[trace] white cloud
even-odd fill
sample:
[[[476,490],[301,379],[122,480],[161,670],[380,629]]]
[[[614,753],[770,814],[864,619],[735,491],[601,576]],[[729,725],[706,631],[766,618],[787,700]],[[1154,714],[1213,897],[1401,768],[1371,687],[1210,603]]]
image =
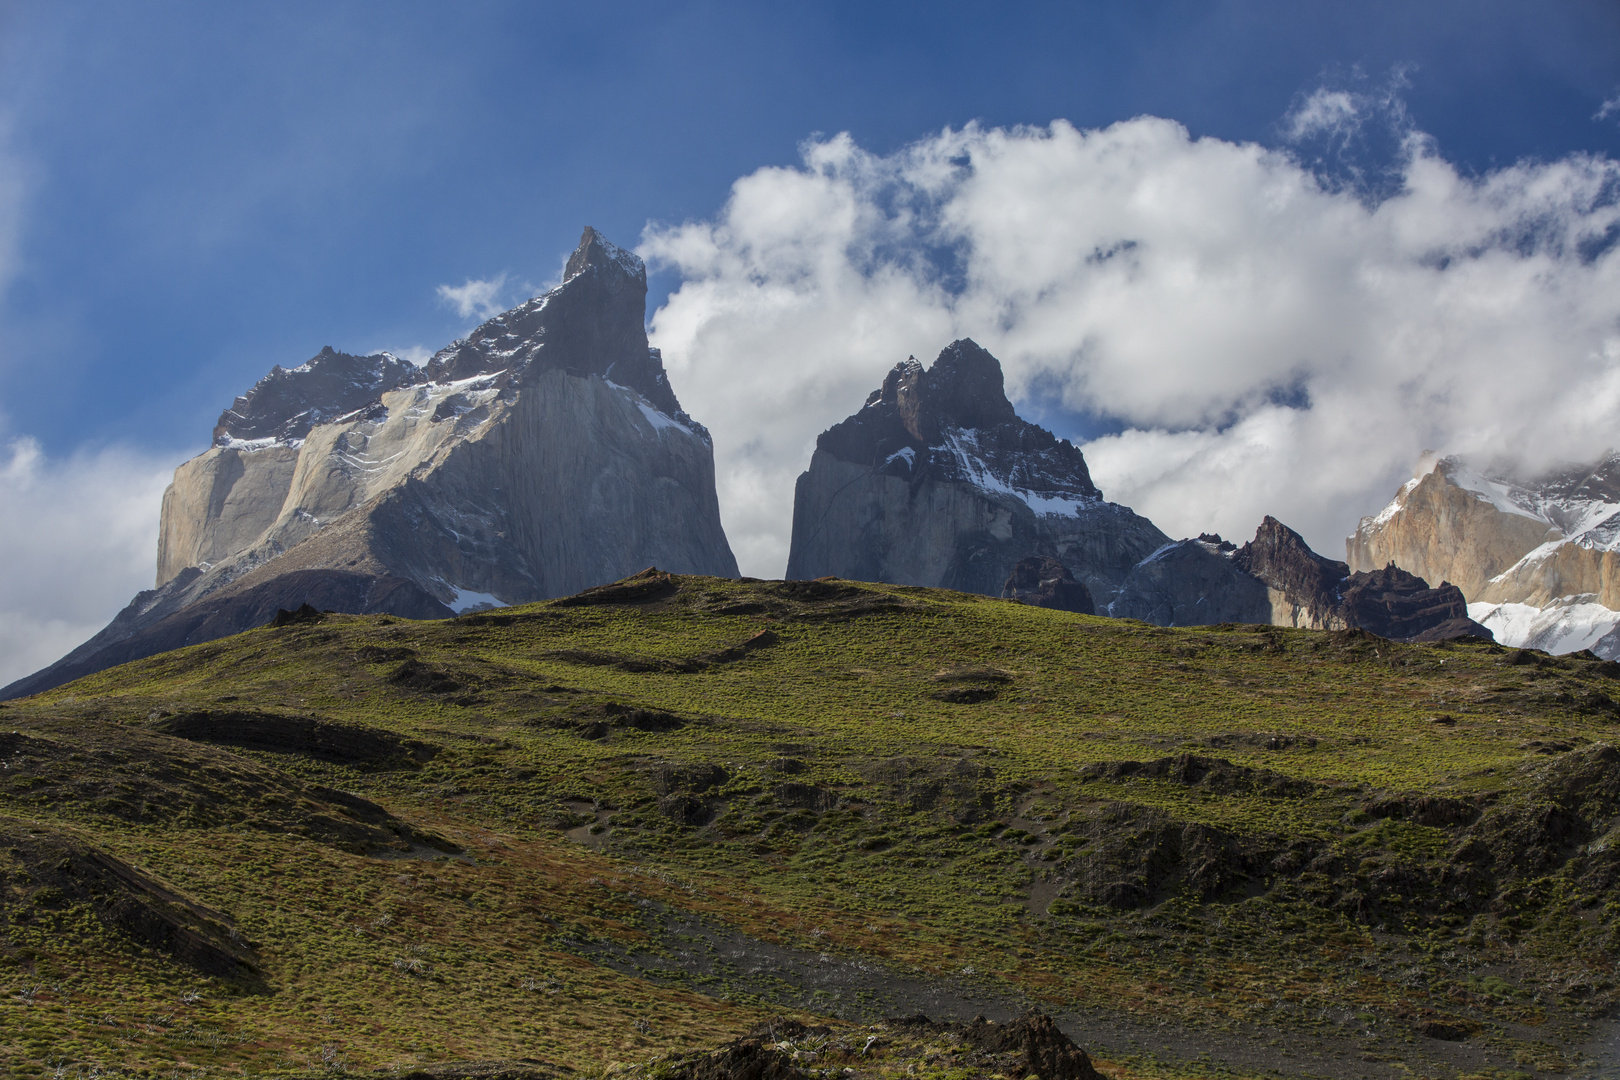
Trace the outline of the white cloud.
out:
[[[1333,556],[1359,516],[1380,508],[1426,448],[1582,458],[1609,446],[1620,414],[1620,253],[1601,239],[1620,222],[1620,166],[1581,155],[1464,177],[1417,132],[1404,140],[1389,198],[1322,181],[1291,152],[1191,136],[1179,124],[1147,116],[1094,131],[1058,122],[1043,128],[947,130],[886,157],[865,153],[846,135],[806,144],[802,167],[762,169],[739,180],[716,219],[648,229],[639,253],[680,273],[684,282],[651,321],[683,403],[715,432],[723,516],[745,573],[779,574],[786,559],[794,478],[807,462],[817,433],[855,410],[891,365],[912,353],[927,362],[954,337],[971,336],[1003,359],[1011,394],[1031,412],[1037,387],[1072,409],[1115,417],[1127,430],[1085,447],[1100,486],[1178,536],[1212,529],[1243,539],[1271,512]],[[1292,123],[1303,131],[1345,121],[1357,102],[1309,98]]]
[[[387,352],[418,367],[424,367],[435,353],[427,347],[418,344],[407,347],[371,350]]]
[[[1297,141],[1324,134],[1341,135],[1360,126],[1362,111],[1349,91],[1319,88],[1303,99],[1284,120],[1284,129],[1290,141]]]
[[[481,319],[488,319],[506,308],[502,300],[506,283],[506,275],[502,274],[492,279],[468,279],[460,286],[441,285],[437,287],[437,294],[442,302],[455,309],[459,317],[467,318],[476,314]]]
[[[1614,115],[1620,115],[1620,91],[1617,91],[1614,96],[1607,99],[1603,102],[1593,119],[1597,121],[1602,121]]]
[[[153,587],[160,496],[177,462],[119,448],[49,460],[34,440],[23,436],[0,448],[0,609],[0,686],[48,665],[101,629],[139,590]]]

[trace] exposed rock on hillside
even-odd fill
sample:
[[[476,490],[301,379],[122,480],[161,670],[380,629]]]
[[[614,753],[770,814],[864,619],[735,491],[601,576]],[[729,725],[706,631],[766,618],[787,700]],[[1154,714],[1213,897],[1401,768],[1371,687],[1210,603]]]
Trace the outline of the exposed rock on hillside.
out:
[[[1239,549],[1215,535],[1164,545],[1132,570],[1108,613],[1164,625],[1206,625],[1224,622],[1246,622],[1331,630],[1357,628],[1397,640],[1426,640],[1467,635],[1490,637],[1489,631],[1468,619],[1465,601],[1459,590],[1447,583],[1433,589],[1422,579],[1393,567],[1351,574],[1347,565],[1316,554],[1296,532],[1268,515],[1252,540]]]
[[[307,602],[317,608],[423,617],[571,594],[654,564],[672,571],[735,576],[737,567],[720,524],[709,433],[682,411],[644,330],[645,271],[639,259],[587,229],[559,287],[485,323],[417,369],[384,353],[362,358],[326,349],[303,366],[275,370],[221,416],[212,448],[178,468],[162,505],[157,590],[141,594],[106,630],[54,666],[0,691],[5,697],[34,692],[115,663],[246,629]]]
[[[1610,659],[1620,654],[1620,483],[1620,456],[1610,453],[1594,465],[1566,466],[1527,480],[1505,469],[1479,470],[1457,457],[1442,458],[1405,484],[1379,515],[1364,518],[1346,545],[1351,567],[1362,570],[1390,563],[1434,581],[1438,576],[1456,583],[1470,603],[1470,615],[1493,629],[1504,643],[1567,652],[1589,648]]]
[[[1426,580],[1389,565],[1376,571],[1351,573],[1347,564],[1326,558],[1312,551],[1300,535],[1268,515],[1253,540],[1233,555],[1234,565],[1264,583],[1269,591],[1272,624],[1317,629],[1361,629],[1397,640],[1415,640],[1448,623],[1460,633],[1489,638],[1491,633],[1477,624],[1469,624],[1463,593],[1445,581],[1432,589]]]
[[[1098,599],[1111,599],[1131,567],[1167,540],[1157,528],[1125,507],[1103,501],[1077,447],[1018,417],[1005,395],[999,361],[969,339],[948,346],[929,369],[912,358],[895,366],[859,412],[821,434],[809,467],[797,482],[788,578],[825,576],[951,588],[997,596],[1018,561],[1032,555],[1055,557]]]
[[[1032,556],[1019,561],[1014,567],[1003,588],[1002,597],[1031,605],[1085,614],[1095,614],[1094,600],[1084,585],[1074,580],[1068,569],[1058,560],[1049,556]]]
[[[1163,545],[1132,569],[1107,613],[1117,617],[1132,618],[1164,626],[1211,625],[1221,623],[1270,623],[1273,609],[1266,584],[1232,564],[1236,547],[1217,536],[1205,536]]]

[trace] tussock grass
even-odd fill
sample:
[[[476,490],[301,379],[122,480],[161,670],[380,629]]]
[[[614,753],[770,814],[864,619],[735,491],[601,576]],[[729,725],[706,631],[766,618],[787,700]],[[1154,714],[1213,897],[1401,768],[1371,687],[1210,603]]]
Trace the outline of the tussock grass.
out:
[[[1484,642],[1408,647],[1358,635],[1233,626],[1169,630],[934,590],[675,578],[676,590],[625,603],[544,604],[439,622],[344,616],[247,634],[132,663],[1,709],[0,815],[76,837],[231,921],[262,967],[250,981],[205,976],[116,928],[3,849],[0,1069],[35,1076],[68,1062],[131,1070],[379,1068],[458,1058],[539,1058],[588,1071],[717,1043],[782,1008],[864,1020],[860,996],[810,998],[789,969],[769,994],[734,973],[696,969],[669,934],[671,911],[769,946],[875,963],[902,984],[961,979],[1001,999],[1211,1033],[1284,1032],[1344,1040],[1407,1039],[1425,1023],[1457,1021],[1515,1053],[1527,1026],[1550,1032],[1602,1011],[1614,997],[1615,876],[1606,844],[1617,666],[1579,657],[1523,662]],[[413,750],[380,760],[317,751],[275,728],[276,716],[373,731]],[[257,716],[263,739],[213,742],[199,716]],[[1184,1066],[1104,1053],[1130,1075],[1176,1075]]]

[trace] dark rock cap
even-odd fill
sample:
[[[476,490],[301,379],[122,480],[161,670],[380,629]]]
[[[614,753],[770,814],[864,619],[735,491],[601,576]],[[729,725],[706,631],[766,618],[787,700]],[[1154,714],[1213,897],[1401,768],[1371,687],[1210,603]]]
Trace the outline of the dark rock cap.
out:
[[[649,347],[645,331],[646,271],[642,259],[604,239],[595,229],[587,226],[575,251],[566,262],[563,284],[485,322],[466,337],[435,355],[425,369],[428,378],[439,383],[499,373],[507,385],[521,385],[552,369],[580,375],[597,375],[637,391],[655,407],[676,419],[686,419],[669,383],[658,351]]]
[[[646,280],[645,264],[637,255],[607,241],[594,227],[586,226],[583,231],[580,243],[566,263],[564,275],[565,283],[581,274],[594,269],[601,269],[609,273],[618,272],[633,280],[639,281],[644,289]]]
[[[226,445],[235,440],[275,439],[287,442],[304,438],[314,426],[342,417],[378,401],[382,393],[424,381],[425,376],[415,365],[385,352],[360,357],[325,347],[312,360],[289,370],[278,365],[222,413],[213,434],[215,445]]]
[[[969,338],[948,345],[928,370],[913,357],[895,366],[858,412],[821,434],[816,447],[835,458],[895,475],[981,482],[986,476],[1017,490],[1078,500],[1100,498],[1079,448],[1020,418],[1006,396],[1000,361]]]
[[[1075,580],[1068,568],[1059,560],[1050,556],[1030,556],[1019,561],[1014,567],[1003,588],[1002,597],[1035,606],[1090,615],[1096,613],[1094,599],[1085,585]]]

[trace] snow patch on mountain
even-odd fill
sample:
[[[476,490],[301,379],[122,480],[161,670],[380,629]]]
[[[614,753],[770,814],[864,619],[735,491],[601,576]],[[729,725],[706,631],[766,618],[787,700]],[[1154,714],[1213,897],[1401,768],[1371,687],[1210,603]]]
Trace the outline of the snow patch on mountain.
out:
[[[986,460],[982,454],[978,429],[964,428],[942,432],[944,443],[929,449],[947,453],[954,461],[961,478],[986,492],[1010,496],[1024,502],[1036,514],[1068,516],[1078,514],[1085,503],[1101,501],[1090,496],[1055,490],[1040,491],[1014,484],[1011,477],[1003,478]],[[890,456],[890,460],[911,448]]]
[[[1540,608],[1520,603],[1473,603],[1468,605],[1469,617],[1490,629],[1498,642],[1509,647],[1539,649],[1555,655],[1600,648],[1600,641],[1620,628],[1620,613],[1597,603],[1593,593],[1562,597],[1552,604]],[[1604,649],[1600,654],[1612,659]]]
[[[448,606],[459,615],[477,611],[490,610],[510,606],[494,594],[461,589],[452,587],[453,597]]]

